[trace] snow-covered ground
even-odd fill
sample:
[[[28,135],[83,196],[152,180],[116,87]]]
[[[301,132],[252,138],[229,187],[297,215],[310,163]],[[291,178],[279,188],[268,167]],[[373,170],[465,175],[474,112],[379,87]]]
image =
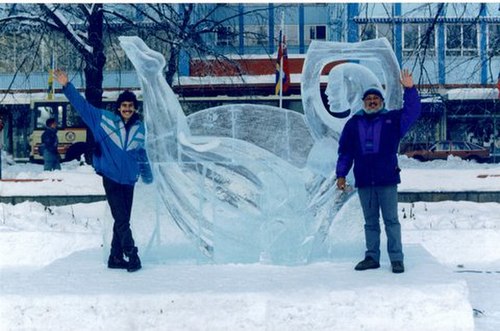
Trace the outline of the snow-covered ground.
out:
[[[150,231],[156,219],[155,194],[152,187],[138,183],[134,205],[133,227],[143,262],[143,269],[135,273],[107,269],[104,263],[108,252],[111,219],[105,202],[45,208],[40,203],[0,204],[0,326],[0,330],[313,330],[468,330],[490,331],[500,329],[500,203],[478,203],[459,201],[400,203],[399,208],[405,247],[407,272],[400,275],[392,275],[384,248],[380,269],[362,272],[353,271],[353,267],[363,256],[363,221],[354,199],[345,220],[333,226],[330,235],[333,259],[302,266],[280,266],[261,264],[238,264],[216,265],[201,263],[194,248],[168,218],[162,218],[162,236],[167,248],[161,257],[148,250]],[[478,164],[455,159],[422,163],[401,157],[402,179],[400,190],[409,191],[447,190],[452,191],[469,190],[497,191],[500,187],[500,166],[496,164]],[[0,196],[38,194],[47,195],[102,194],[101,180],[90,167],[75,163],[63,164],[62,171],[42,172],[42,165],[24,164],[9,165],[3,162],[2,179],[37,179],[42,181],[4,181],[0,183]]]

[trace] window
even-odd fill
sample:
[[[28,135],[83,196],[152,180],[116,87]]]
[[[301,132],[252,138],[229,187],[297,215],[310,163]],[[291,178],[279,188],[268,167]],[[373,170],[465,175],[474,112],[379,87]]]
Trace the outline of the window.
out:
[[[441,142],[437,144],[436,144],[435,148],[431,149],[433,151],[446,151],[450,150],[450,146],[449,142]]]
[[[488,50],[491,55],[500,55],[500,24],[490,24],[488,27]]]
[[[367,24],[360,26],[360,40],[366,40],[378,38],[383,38],[383,37],[387,38],[391,46],[393,42],[393,25],[385,23],[378,24],[372,23],[367,23]]]
[[[477,25],[474,23],[470,24],[446,24],[446,55],[453,56],[473,56],[477,55],[478,51]]]
[[[309,32],[310,40],[326,40],[326,26],[312,26],[314,27],[310,27]]]
[[[376,30],[376,25],[372,23],[370,23],[361,27],[360,34],[360,39],[363,40],[368,40],[377,38],[376,35],[377,35]]]
[[[312,40],[327,40],[327,29],[326,25],[306,25],[304,26],[305,44],[309,45]]]
[[[285,25],[284,28],[285,36],[286,38],[286,42],[288,46],[293,45],[297,45],[299,44],[298,39],[298,26],[296,25]],[[279,34],[281,27],[280,25],[274,25],[274,30],[275,44],[278,45]],[[306,38],[306,44],[308,43],[307,40],[308,35],[307,34],[307,25],[305,28],[306,30],[305,40]]]
[[[78,112],[72,106],[68,104],[65,108],[66,112],[66,127],[83,127],[84,123]],[[59,111],[62,112],[62,110]],[[61,107],[63,106],[58,106]]]
[[[216,36],[216,45],[218,46],[222,46],[235,45],[237,33],[235,31],[232,27],[222,26],[217,29]]]
[[[403,27],[403,54],[406,56],[416,55],[414,54],[426,51],[424,53],[431,56],[435,55],[435,32],[433,27],[429,24],[405,24]]]
[[[261,46],[268,46],[268,25],[246,25],[245,28],[244,41],[245,45],[250,46],[260,45]]]
[[[452,150],[456,151],[459,150],[469,150],[471,149],[462,142],[454,142],[452,145],[451,151]]]

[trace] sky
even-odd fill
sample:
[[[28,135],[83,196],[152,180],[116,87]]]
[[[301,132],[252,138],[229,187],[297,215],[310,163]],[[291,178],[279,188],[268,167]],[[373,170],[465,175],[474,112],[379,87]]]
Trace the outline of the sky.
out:
[[[363,255],[363,223],[356,197],[346,204],[344,217],[331,227],[327,240],[332,252],[329,258],[303,265],[287,266],[262,263],[240,264],[212,264],[201,260],[195,248],[167,216],[157,220],[155,187],[137,183],[132,226],[144,268],[135,273],[105,268],[112,220],[106,202],[46,207],[38,203],[0,204],[0,250],[7,253],[0,258],[0,330],[328,330],[498,330],[500,326],[500,204],[459,201],[400,203],[398,207],[403,236],[406,272],[399,275],[392,274],[382,241],[381,269],[360,272],[352,270]],[[424,163],[401,157],[402,177],[401,191],[430,190],[498,190],[500,166],[496,164],[478,164],[454,158]],[[101,181],[90,166],[64,162],[62,171],[43,172],[40,164],[8,164],[4,156],[0,195],[40,194],[65,195],[76,194],[102,194]],[[152,226],[160,224],[161,234],[159,250],[150,249]]]

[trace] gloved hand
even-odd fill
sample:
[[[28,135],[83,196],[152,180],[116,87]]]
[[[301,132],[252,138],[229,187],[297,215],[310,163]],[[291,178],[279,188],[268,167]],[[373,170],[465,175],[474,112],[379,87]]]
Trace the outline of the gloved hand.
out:
[[[151,184],[153,181],[153,176],[151,167],[145,149],[139,149],[133,152],[133,154],[137,161],[139,166],[139,173],[144,184]]]
[[[147,162],[140,162],[139,165],[139,169],[141,178],[144,184],[151,184],[153,181],[153,176],[150,164],[146,161]]]

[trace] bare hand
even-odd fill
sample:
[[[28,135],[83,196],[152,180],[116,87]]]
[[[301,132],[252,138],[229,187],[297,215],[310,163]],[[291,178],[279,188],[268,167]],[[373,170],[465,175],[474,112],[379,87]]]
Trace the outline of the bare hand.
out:
[[[60,69],[56,69],[54,72],[54,76],[57,81],[58,81],[60,85],[64,87],[68,82],[68,77],[66,73],[62,70]]]
[[[346,188],[346,179],[343,177],[338,177],[337,180],[337,188],[340,190],[345,190]]]
[[[412,88],[414,85],[412,76],[412,72],[411,74],[408,69],[403,69],[401,73],[401,84],[406,88]]]

